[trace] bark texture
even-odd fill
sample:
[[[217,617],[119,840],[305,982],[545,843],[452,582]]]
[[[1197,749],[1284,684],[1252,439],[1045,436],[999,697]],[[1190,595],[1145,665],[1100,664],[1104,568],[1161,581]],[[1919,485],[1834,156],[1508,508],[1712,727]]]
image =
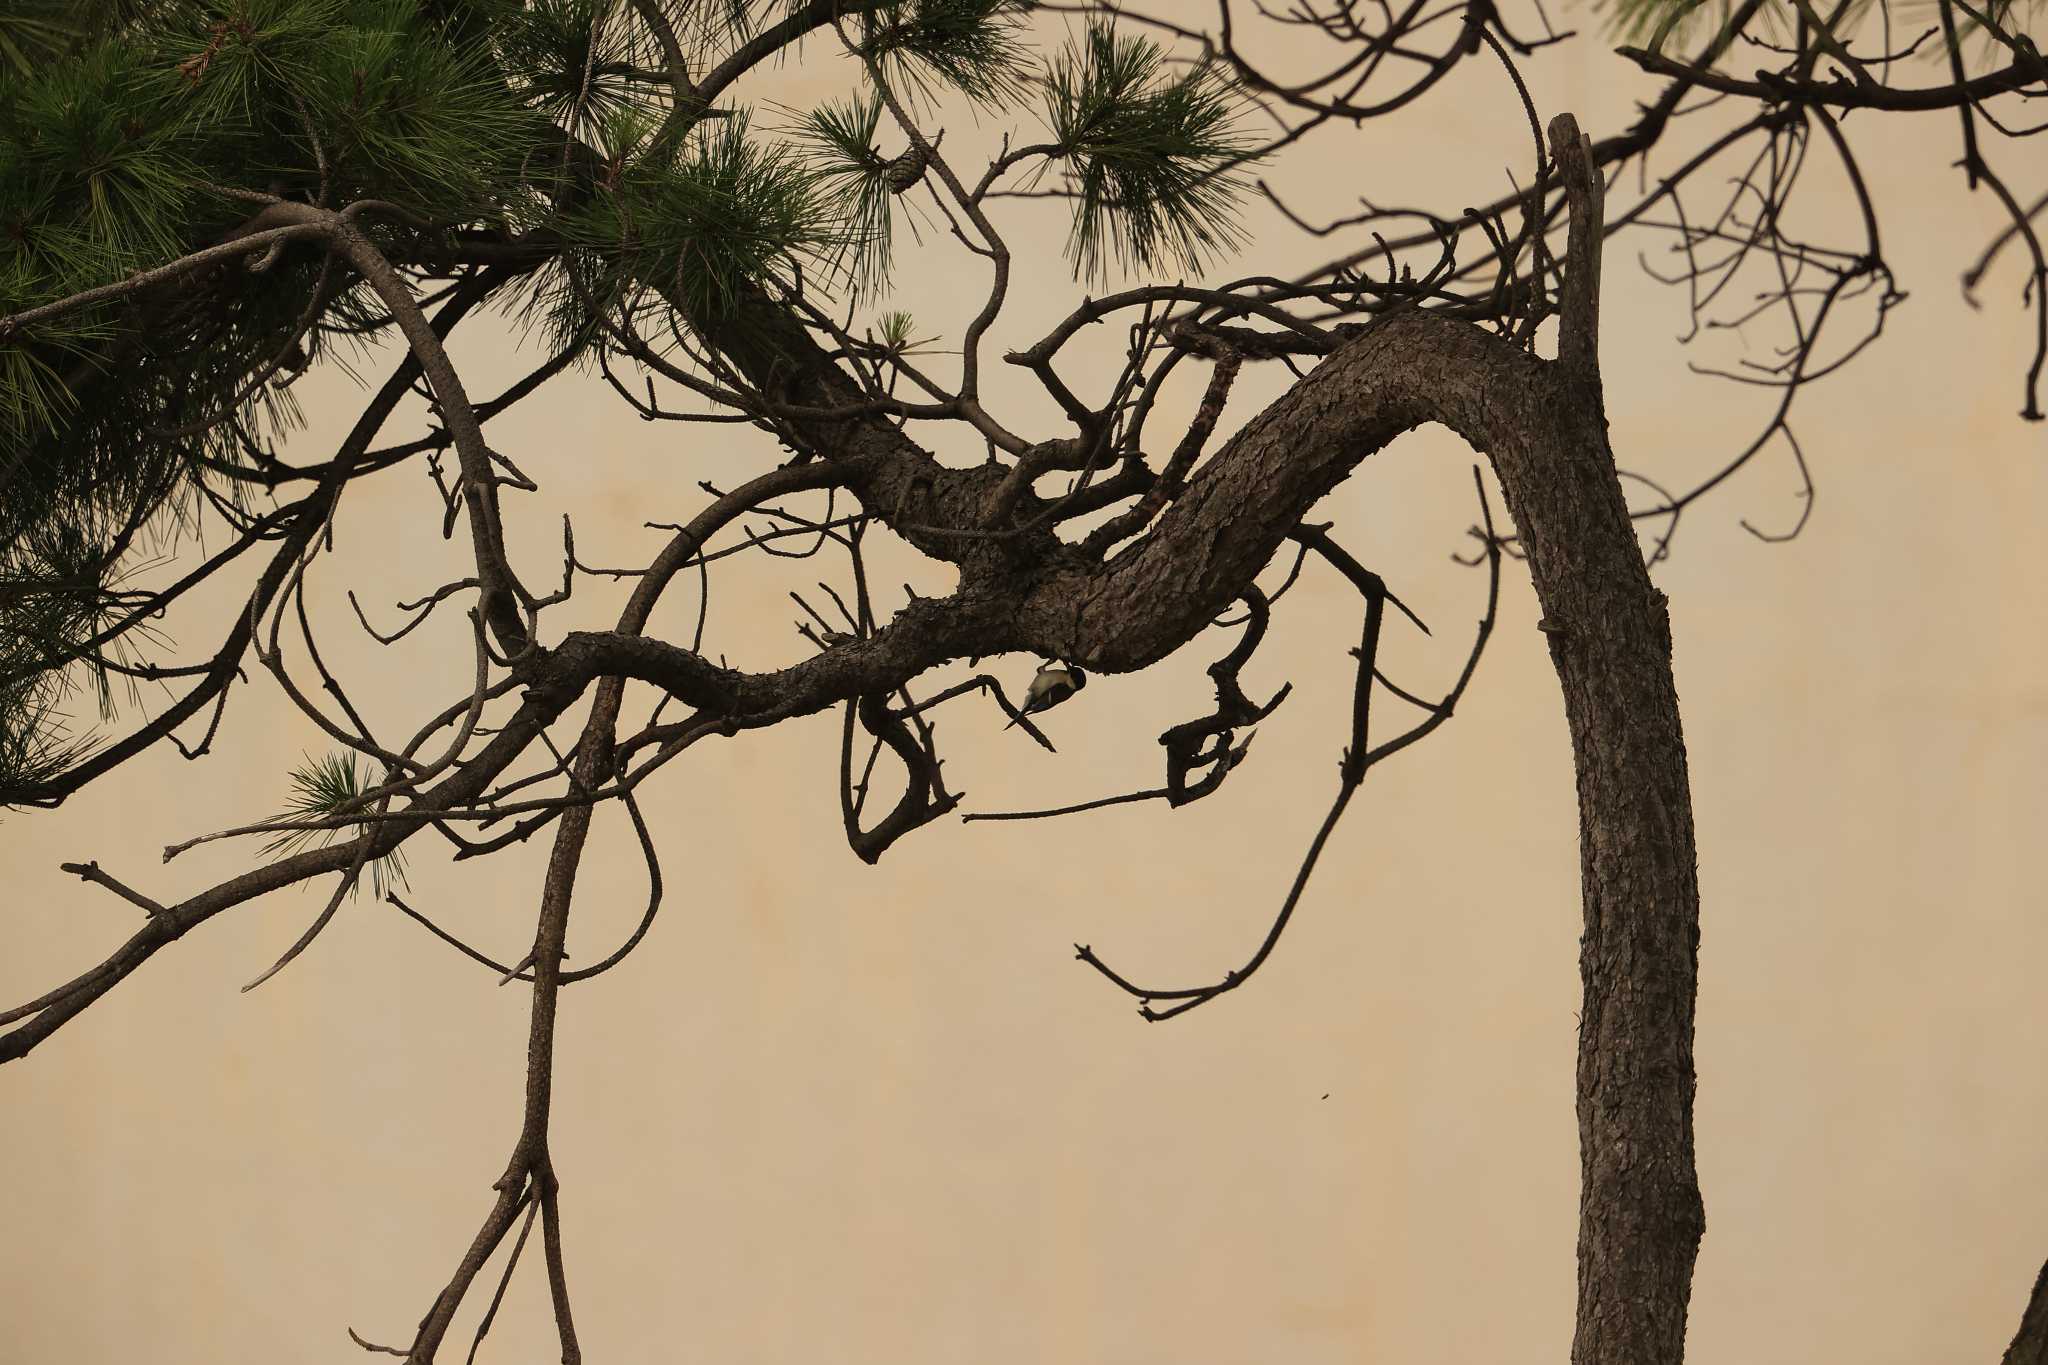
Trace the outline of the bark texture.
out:
[[[1546,434],[1525,448],[1495,452],[1511,510],[1524,538],[1565,703],[1577,774],[1584,929],[1581,945],[1582,1004],[1577,1080],[1582,1179],[1574,1365],[1676,1365],[1681,1360],[1691,1279],[1705,1218],[1695,1170],[1693,1036],[1699,918],[1695,841],[1665,599],[1649,582],[1616,476],[1595,388],[1563,376]]]
[[[1579,799],[1584,930],[1581,943],[1582,1009],[1576,1076],[1582,1177],[1574,1365],[1679,1365],[1704,1211],[1695,1169],[1693,1040],[1699,918],[1695,836],[1665,597],[1651,583],[1628,515],[1608,437],[1597,360],[1601,184],[1589,147],[1568,115],[1553,122],[1549,135],[1572,207],[1558,359],[1550,368],[1547,400],[1538,399],[1517,431],[1531,438],[1495,452],[1495,464],[1528,553],[1572,738]]]

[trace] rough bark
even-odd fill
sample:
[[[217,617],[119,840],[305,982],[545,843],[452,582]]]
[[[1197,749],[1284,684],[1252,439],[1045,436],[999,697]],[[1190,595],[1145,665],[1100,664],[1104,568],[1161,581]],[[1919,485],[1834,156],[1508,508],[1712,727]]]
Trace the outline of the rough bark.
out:
[[[1704,1214],[1695,1168],[1693,1034],[1699,914],[1695,840],[1665,598],[1649,580],[1625,504],[1607,434],[1597,363],[1599,184],[1588,149],[1568,117],[1551,126],[1551,142],[1571,196],[1572,218],[1559,358],[1551,368],[1548,401],[1539,401],[1520,430],[1532,439],[1495,452],[1495,463],[1528,554],[1573,743],[1579,797],[1584,931],[1581,944],[1582,1010],[1577,1078],[1582,1177],[1574,1365],[1675,1365],[1682,1360],[1687,1307]]]
[[[1524,452],[1495,455],[1512,512],[1524,538],[1564,699],[1577,772],[1584,930],[1581,945],[1582,1008],[1577,1081],[1582,1177],[1575,1365],[1674,1365],[1681,1359],[1691,1275],[1705,1220],[1694,1165],[1692,1110],[1695,1081],[1692,1046],[1699,916],[1694,834],[1665,600],[1650,584],[1627,516],[1596,402],[1581,393],[1557,404],[1550,439],[1534,444],[1538,468],[1516,469]]]

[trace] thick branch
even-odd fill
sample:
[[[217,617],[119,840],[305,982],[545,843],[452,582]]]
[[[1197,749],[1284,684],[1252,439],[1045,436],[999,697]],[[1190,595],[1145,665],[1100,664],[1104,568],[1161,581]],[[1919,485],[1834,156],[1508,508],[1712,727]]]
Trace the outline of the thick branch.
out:
[[[1099,567],[1054,568],[1019,607],[1020,632],[1047,653],[1112,673],[1143,668],[1177,648],[1239,597],[1313,505],[1367,457],[1409,430],[1432,422],[1448,426],[1483,453],[1520,440],[1528,406],[1539,403],[1545,363],[1477,325],[1408,310],[1373,322],[1211,455],[1143,537]]]

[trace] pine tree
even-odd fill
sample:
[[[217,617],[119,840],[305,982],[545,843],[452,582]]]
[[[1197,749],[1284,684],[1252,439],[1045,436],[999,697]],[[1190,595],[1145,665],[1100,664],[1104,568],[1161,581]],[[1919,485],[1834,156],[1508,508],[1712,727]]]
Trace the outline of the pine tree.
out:
[[[1812,508],[1812,479],[1789,414],[1806,386],[1854,359],[1902,302],[1846,115],[1955,114],[1967,188],[1987,190],[2010,220],[1964,278],[1971,290],[2011,246],[2035,329],[2020,411],[2034,421],[2048,344],[2048,251],[1990,150],[2048,78],[2020,7],[1937,0],[1943,84],[1894,85],[1888,8],[1770,1],[1616,0],[1606,13],[1627,61],[1665,83],[1626,130],[1594,142],[1567,113],[1544,125],[1517,62],[1568,35],[1518,36],[1493,0],[1401,10],[1330,0],[1249,8],[1338,52],[1317,74],[1270,74],[1246,49],[1226,3],[1216,22],[1086,3],[1060,33],[1023,0],[22,0],[0,15],[0,806],[53,805],[188,726],[220,727],[234,680],[260,667],[337,748],[302,758],[274,815],[192,840],[261,839],[260,866],[166,906],[91,863],[64,866],[146,911],[145,925],[99,967],[0,1017],[0,1062],[20,1058],[196,924],[271,891],[334,875],[325,909],[253,987],[298,957],[363,882],[476,962],[533,986],[527,1106],[494,1207],[402,1355],[431,1361],[484,1263],[522,1217],[542,1220],[563,1360],[580,1358],[561,1264],[548,1112],[558,989],[608,970],[637,945],[661,901],[660,851],[634,789],[693,743],[843,707],[838,786],[847,845],[865,862],[956,809],[928,713],[958,698],[990,699],[1035,744],[1091,675],[1145,670],[1220,623],[1243,632],[1210,670],[1214,709],[1164,730],[1165,785],[1018,819],[1156,798],[1175,808],[1218,792],[1288,688],[1256,701],[1240,678],[1309,555],[1358,596],[1352,690],[1333,800],[1255,953],[1208,985],[1147,988],[1078,945],[1078,958],[1156,1022],[1240,989],[1276,949],[1327,841],[1369,771],[1448,721],[1486,644],[1505,558],[1528,561],[1574,741],[1586,921],[1578,1097],[1584,1156],[1576,1365],[1679,1361],[1702,1215],[1691,1137],[1699,884],[1665,597],[1651,586],[1635,526],[1654,522],[1653,564],[1687,508],[1765,450],[1788,452],[1805,486],[1795,536]],[[790,459],[708,499],[644,570],[591,570],[565,527],[561,591],[536,591],[507,556],[500,491],[540,486],[487,443],[486,424],[572,367],[599,376],[645,418],[744,422],[778,439]],[[399,465],[429,472],[475,571],[423,597],[386,640],[465,607],[475,672],[403,749],[378,742],[321,660],[305,610],[306,575],[348,490]],[[1689,490],[1630,506],[1608,437],[1598,341],[1602,243],[1622,229],[1672,233],[1696,334],[1780,328],[1733,376],[1782,395],[1755,441]],[[1454,683],[1433,699],[1386,679],[1381,634],[1418,618],[1309,511],[1367,456],[1422,424],[1444,424],[1489,459],[1516,525],[1506,533],[1475,470],[1488,607]],[[1467,58],[1506,74],[1534,165],[1491,204],[1446,211],[1375,206],[1323,223],[1297,215],[1257,180],[1260,163],[1324,128],[1364,125],[1425,98]],[[798,594],[812,657],[754,674],[648,628],[668,584],[741,550],[810,555],[829,547],[847,561],[833,616]],[[423,830],[478,858],[547,830],[554,841],[530,949],[509,965],[454,939],[397,894]],[[1065,424],[1028,435],[984,400],[991,327],[1016,289],[998,198],[1063,201],[1072,271],[1096,293],[1038,341],[1000,357],[1036,382]],[[641,929],[610,958],[564,966],[571,893],[594,818],[629,819],[652,886]],[[929,334],[890,298],[904,236],[944,231],[985,263],[990,292],[956,331]],[[383,340],[401,358],[332,455],[297,460],[293,383]],[[442,342],[464,316],[492,307],[546,345],[546,361],[503,394],[477,402]],[[1223,278],[1253,193],[1331,252],[1297,274]],[[180,664],[159,614],[197,584],[227,577],[248,595],[212,656]],[[879,610],[862,537],[879,530],[958,572],[955,591]],[[1748,116],[1622,204],[1612,187],[1685,117],[1727,102]],[[796,56],[842,63],[846,89],[810,108],[755,102],[748,75]],[[1818,156],[1837,165],[1857,213],[1813,229],[1790,224],[1801,169]],[[614,630],[555,629],[577,573],[634,580]],[[930,671],[1009,653],[1041,658],[1019,707],[988,672],[917,695]],[[1221,423],[1244,365],[1289,366],[1295,382],[1234,431]],[[1105,321],[1129,340],[1115,374],[1063,372],[1060,348]],[[978,168],[945,147],[942,110],[995,122],[1013,135]],[[1159,394],[1180,365],[1204,384],[1187,425],[1162,444]],[[911,424],[946,423],[989,453],[966,469],[936,460]],[[2009,1361],[2048,1360],[2048,1271]],[[430,402],[426,436],[374,445],[408,393]],[[902,795],[877,819],[867,801],[884,749],[902,771]],[[137,684],[173,683],[171,703],[142,714],[125,700]],[[643,721],[623,720],[629,681],[662,693]],[[757,509],[777,527],[710,548]],[[1685,195],[1726,184],[1714,213],[1688,216]],[[580,738],[558,747],[549,728],[583,704]],[[160,560],[189,571],[166,586],[137,584]],[[850,501],[809,516],[787,505],[805,494]],[[194,551],[189,532],[223,525],[228,543]],[[279,646],[288,619],[303,633],[303,659]],[[1421,713],[1387,738],[1390,702]]]

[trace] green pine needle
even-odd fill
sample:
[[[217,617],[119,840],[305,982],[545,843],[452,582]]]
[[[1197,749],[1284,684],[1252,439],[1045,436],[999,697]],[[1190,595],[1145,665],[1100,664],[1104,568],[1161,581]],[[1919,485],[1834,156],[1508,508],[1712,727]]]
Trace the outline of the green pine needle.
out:
[[[309,756],[290,773],[291,794],[279,819],[290,821],[318,821],[358,812],[360,796],[369,788],[365,781],[367,769],[359,776],[356,752],[340,751],[315,760]],[[303,829],[283,831],[265,847],[266,854],[286,854],[310,846],[326,846],[339,834],[358,834],[366,831],[366,824],[332,829]],[[392,883],[408,887],[402,850],[396,849],[371,863],[369,867],[374,894],[382,900]],[[351,895],[361,886],[359,879]]]
[[[757,10],[773,10],[771,5],[758,5],[752,0],[655,0],[682,41],[700,51],[723,50],[737,45],[754,36],[759,28]]]
[[[653,125],[621,118],[606,132],[607,146],[616,147],[613,172],[574,221],[572,241],[604,262],[605,274],[589,284],[611,281],[615,292],[597,297],[601,305],[618,301],[619,282],[630,279],[677,300],[686,319],[728,318],[742,293],[806,262],[828,263],[844,251],[851,234],[819,176],[792,147],[754,136],[744,113],[694,130],[676,147],[655,146]]]
[[[887,161],[878,148],[883,103],[879,95],[827,101],[807,114],[795,129],[805,163],[834,202],[846,228],[845,243],[837,264],[843,264],[855,299],[872,296],[885,286],[891,266],[893,196],[885,179]]]
[[[497,53],[532,109],[578,136],[588,136],[621,110],[654,110],[667,76],[652,78],[660,60],[645,29],[632,18],[630,8],[614,0],[536,0],[496,30]]]
[[[1608,31],[1615,38],[1630,44],[1652,43],[1661,47],[1687,43],[1718,30],[1735,8],[1733,0],[1594,0],[1593,10],[1604,15]],[[1757,14],[1768,33],[1775,35],[1782,19],[1794,12],[1785,0],[1767,0]]]
[[[892,356],[915,354],[929,347],[938,338],[934,337],[914,339],[914,322],[911,314],[905,311],[893,310],[882,313],[877,322],[876,337],[880,345]]]
[[[1736,7],[1732,0],[1594,0],[1593,8],[1604,16],[1607,32],[1624,43],[1675,54],[1720,31]],[[2002,62],[2010,55],[1977,18],[1957,7],[1953,15],[1959,46],[1981,37],[1980,52],[1963,54],[1969,68],[1988,60]],[[2032,13],[2048,10],[2042,0],[1990,0],[1970,7],[2006,35],[2021,31],[2015,20],[2020,11]],[[1776,40],[1796,29],[1800,14],[1791,0],[1767,0],[1755,16],[1760,36]],[[1876,7],[1873,0],[1853,0],[1837,15],[1832,4],[1817,11],[1834,18],[1834,35],[1845,44],[1858,33]],[[1938,0],[1898,0],[1892,11],[1895,22],[1940,29]],[[1920,47],[1917,60],[1940,62],[1949,60],[1946,39]]]
[[[955,90],[984,105],[997,106],[1014,102],[1023,95],[1030,65],[1025,26],[1032,6],[1028,0],[886,0],[865,10],[849,33],[865,56],[879,65],[891,88],[929,99],[946,89]]]
[[[1051,62],[1044,81],[1048,122],[1069,170],[1075,205],[1070,244],[1077,276],[1102,277],[1110,254],[1124,270],[1148,270],[1176,266],[1193,272],[1248,240],[1235,215],[1248,182],[1236,169],[1252,156],[1254,142],[1239,129],[1240,97],[1218,68],[1202,64],[1177,73],[1167,68],[1162,48],[1145,37],[1119,34],[1110,24],[1097,22]]]
[[[32,682],[0,680],[0,804],[12,804],[15,794],[49,782],[88,757],[97,744],[90,738],[70,735],[67,715],[57,708],[57,700],[48,687]]]

